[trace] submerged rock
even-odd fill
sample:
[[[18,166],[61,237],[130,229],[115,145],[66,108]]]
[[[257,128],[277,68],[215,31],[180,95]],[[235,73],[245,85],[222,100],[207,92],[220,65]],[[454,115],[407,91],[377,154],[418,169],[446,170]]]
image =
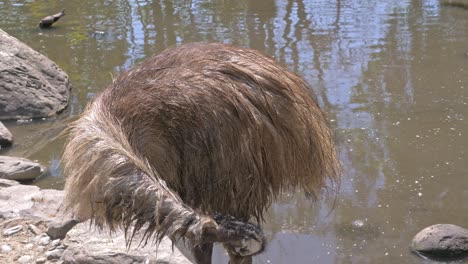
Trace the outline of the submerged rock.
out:
[[[31,180],[36,178],[43,173],[43,169],[41,165],[35,162],[23,158],[4,156],[0,156],[0,179],[17,180]]]
[[[468,0],[442,0],[442,3],[445,5],[459,7],[468,9]]]
[[[7,147],[13,144],[13,137],[10,131],[4,126],[2,122],[0,122],[0,148],[3,147]]]
[[[463,259],[468,258],[468,230],[458,226],[449,224],[438,224],[426,228],[419,232],[413,239],[411,246],[411,250],[422,255],[436,260],[447,261]]]
[[[366,241],[371,241],[376,239],[380,237],[381,233],[380,228],[377,224],[369,222],[367,219],[356,219],[350,222],[336,223],[336,230],[340,236],[347,237],[351,238],[355,240]]]
[[[69,78],[65,72],[49,59],[0,29],[0,120],[11,119],[24,119],[44,117],[50,117],[63,110],[68,104],[69,89],[70,85]]]

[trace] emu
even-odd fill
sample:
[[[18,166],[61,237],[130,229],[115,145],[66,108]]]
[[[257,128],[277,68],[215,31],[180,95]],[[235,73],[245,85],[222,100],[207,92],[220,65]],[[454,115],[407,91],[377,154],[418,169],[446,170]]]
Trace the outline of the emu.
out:
[[[339,182],[340,168],[331,131],[324,113],[320,108],[310,87],[302,78],[280,65],[273,59],[254,50],[216,43],[194,43],[169,49],[121,74],[91,101],[79,119],[71,124],[63,158],[66,178],[64,206],[80,221],[91,219],[96,226],[113,230],[122,228],[131,235],[141,231],[144,235],[143,240],[154,239],[158,241],[166,235],[174,241],[186,241],[197,264],[211,264],[213,243],[222,243],[228,253],[231,264],[247,264],[252,262],[252,256],[261,252],[265,246],[265,239],[258,224],[264,221],[264,212],[281,191],[301,189],[310,197],[318,198],[331,182]]]

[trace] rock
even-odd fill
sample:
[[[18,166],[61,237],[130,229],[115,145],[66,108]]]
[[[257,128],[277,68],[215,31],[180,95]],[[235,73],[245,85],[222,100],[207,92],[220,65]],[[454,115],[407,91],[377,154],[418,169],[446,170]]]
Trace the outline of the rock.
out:
[[[12,248],[8,245],[2,245],[1,247],[1,251],[2,253],[6,253],[12,251]]]
[[[10,131],[4,126],[2,122],[0,122],[0,148],[3,147],[7,147],[13,144],[13,137]]]
[[[41,165],[35,162],[22,158],[13,157],[5,156],[0,156],[0,178],[4,179],[15,180],[30,180],[34,179],[43,173],[43,169]]]
[[[2,232],[3,236],[10,236],[19,232],[22,231],[22,225],[19,225],[6,229]]]
[[[47,246],[48,245],[50,241],[50,237],[46,236],[44,237],[43,237],[39,240],[39,244],[45,246]]]
[[[63,254],[64,250],[62,249],[56,249],[46,252],[47,261],[48,260],[56,260],[61,258]]]
[[[31,230],[32,233],[36,235],[38,235],[42,233],[43,233],[43,231],[34,225],[33,224],[29,224],[28,226],[29,230]]]
[[[108,252],[101,254],[97,255],[91,254],[88,252],[83,250],[81,251],[70,250],[66,250],[63,256],[64,264],[84,264],[88,263],[105,264],[142,264],[150,262],[144,257],[140,256],[135,256],[122,253]]]
[[[102,233],[90,227],[89,221],[84,223],[76,224],[76,220],[65,221],[70,218],[59,210],[63,197],[64,191],[48,190],[42,190],[36,186],[21,185],[13,181],[0,182],[0,193],[4,193],[8,199],[4,200],[0,199],[0,227],[9,226],[5,229],[0,228],[1,232],[19,224],[25,228],[29,228],[33,225],[42,230],[47,230],[51,238],[46,246],[41,245],[40,241],[49,236],[45,232],[34,236],[32,232],[19,232],[8,237],[8,245],[14,249],[8,254],[0,254],[0,263],[18,263],[18,257],[22,252],[27,254],[32,258],[26,263],[98,263],[116,263],[191,264],[177,249],[173,249],[171,241],[165,237],[156,251],[156,245],[148,245],[144,247],[138,247],[139,240],[138,235],[128,250],[123,232],[118,230],[111,235],[106,231]],[[62,241],[54,237],[54,231],[56,236],[66,237]],[[53,230],[54,223],[60,225],[54,227],[63,230]],[[69,258],[65,261],[65,252]],[[0,241],[2,241],[0,233]]]
[[[32,208],[35,203],[31,200],[31,196],[36,194],[40,192],[40,190],[37,186],[15,185],[5,188],[0,188],[0,192],[1,194],[9,197],[9,199],[0,200],[0,212],[10,211],[13,213],[19,214],[19,212],[23,210]]]
[[[0,199],[0,217],[11,215],[12,217],[19,216],[32,216],[49,221],[60,215],[59,207],[63,199],[63,191],[55,190],[41,190],[39,187],[30,185],[23,185],[19,184],[4,188],[0,186],[0,197],[9,197],[6,199]]]
[[[35,264],[42,264],[46,263],[47,259],[43,257],[36,259]]]
[[[54,248],[60,245],[60,239],[56,239],[51,242],[51,247]]]
[[[50,239],[47,235],[48,234],[43,233],[43,234],[38,235],[32,238],[31,240],[33,243],[40,244],[40,241],[45,238],[46,238],[46,237]]]
[[[22,257],[18,258],[17,262],[20,263],[29,263],[32,259],[32,257],[28,255],[23,255],[25,256],[20,256]]]
[[[444,261],[450,261],[468,258],[468,230],[458,226],[449,224],[438,224],[426,228],[421,231],[412,239],[411,250],[424,256],[434,259]]]
[[[101,233],[97,230],[90,229],[90,223],[88,221],[77,225],[72,230],[71,229],[62,243],[69,245],[65,251],[63,257],[64,263],[73,263],[75,264],[82,263],[145,263],[190,264],[191,262],[184,257],[179,250],[172,247],[172,243],[168,238],[164,238],[156,251],[156,246],[150,243],[144,247],[138,247],[140,236],[142,234],[136,234],[133,243],[127,248],[124,232],[120,231],[115,232],[110,236],[108,232]]]
[[[46,233],[54,240],[57,239],[62,239],[66,237],[67,232],[77,224],[80,223],[76,220],[72,219],[64,222],[59,222],[51,221],[48,225],[48,229]]]
[[[10,187],[12,186],[19,185],[19,182],[13,180],[1,179],[0,180],[0,188],[3,187]]]
[[[70,87],[68,75],[49,59],[0,29],[0,120],[11,119],[24,119],[46,117],[50,117],[61,111],[67,106]]]
[[[8,211],[4,211],[0,212],[0,220],[5,219],[14,218],[19,216],[19,214],[10,210]],[[1,194],[1,189],[0,192],[0,199],[2,199]]]
[[[451,6],[459,7],[468,9],[468,0],[442,0],[442,4],[446,5]]]

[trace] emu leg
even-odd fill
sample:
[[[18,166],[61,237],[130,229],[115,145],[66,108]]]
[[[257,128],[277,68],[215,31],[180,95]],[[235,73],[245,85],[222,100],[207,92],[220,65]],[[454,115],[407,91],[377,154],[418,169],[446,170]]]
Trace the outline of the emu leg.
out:
[[[213,243],[208,243],[204,244],[198,245],[192,248],[192,253],[195,259],[196,264],[210,264],[212,263],[212,259]]]

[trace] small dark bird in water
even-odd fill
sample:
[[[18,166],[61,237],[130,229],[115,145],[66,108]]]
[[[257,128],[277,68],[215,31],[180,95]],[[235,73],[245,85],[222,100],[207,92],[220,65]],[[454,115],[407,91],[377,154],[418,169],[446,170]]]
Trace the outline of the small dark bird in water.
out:
[[[51,25],[57,21],[63,16],[65,15],[65,9],[62,10],[62,11],[56,14],[45,17],[42,19],[41,20],[39,24],[39,27],[43,28],[47,28],[51,26]]]

